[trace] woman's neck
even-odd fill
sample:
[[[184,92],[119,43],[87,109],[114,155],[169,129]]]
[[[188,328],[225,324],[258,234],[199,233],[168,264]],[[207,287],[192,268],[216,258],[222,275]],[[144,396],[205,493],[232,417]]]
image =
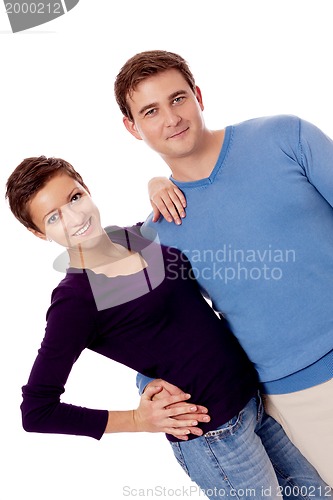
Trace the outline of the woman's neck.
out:
[[[92,270],[97,274],[103,274],[109,277],[113,277],[121,275],[128,275],[137,273],[147,267],[147,264],[138,252],[134,252],[119,244],[113,243],[105,232],[100,236],[92,240],[88,240],[85,244],[81,244],[74,248],[68,249],[70,260],[70,266],[75,268]]]
[[[102,265],[105,263],[115,262],[129,255],[130,251],[126,248],[120,245],[114,244],[105,231],[101,235],[95,238],[86,241],[74,247],[69,248],[68,251],[70,259],[70,263],[71,267],[89,269],[93,269]]]

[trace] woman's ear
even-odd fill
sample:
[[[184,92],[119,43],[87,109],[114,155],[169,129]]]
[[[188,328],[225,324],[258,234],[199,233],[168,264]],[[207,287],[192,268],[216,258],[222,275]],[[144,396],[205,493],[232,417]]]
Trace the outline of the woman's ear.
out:
[[[47,236],[40,232],[40,231],[30,228],[28,228],[28,232],[29,231],[37,237],[41,239],[46,241],[47,240],[48,240]],[[51,241],[50,239],[49,241]]]

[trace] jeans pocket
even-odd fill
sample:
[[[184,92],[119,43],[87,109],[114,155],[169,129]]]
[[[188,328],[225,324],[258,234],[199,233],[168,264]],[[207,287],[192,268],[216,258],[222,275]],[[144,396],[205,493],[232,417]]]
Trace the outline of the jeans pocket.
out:
[[[186,465],[184,458],[179,442],[170,442],[173,452],[177,461],[187,475],[190,476],[189,472]]]
[[[256,399],[257,403],[257,421],[259,422],[262,418],[264,416],[265,410],[262,395],[261,397],[260,391],[258,391]]]
[[[218,439],[222,439],[232,435],[236,433],[239,428],[241,427],[243,420],[244,413],[246,408],[243,408],[237,415],[232,418],[227,422],[216,429],[208,432],[204,436],[205,438],[211,440]]]

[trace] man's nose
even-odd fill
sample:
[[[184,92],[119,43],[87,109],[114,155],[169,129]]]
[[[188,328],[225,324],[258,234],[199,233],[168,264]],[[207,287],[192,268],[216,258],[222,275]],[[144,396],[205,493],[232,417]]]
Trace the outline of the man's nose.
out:
[[[169,108],[168,109],[164,111],[164,118],[166,126],[177,126],[181,120],[181,118],[175,109]]]

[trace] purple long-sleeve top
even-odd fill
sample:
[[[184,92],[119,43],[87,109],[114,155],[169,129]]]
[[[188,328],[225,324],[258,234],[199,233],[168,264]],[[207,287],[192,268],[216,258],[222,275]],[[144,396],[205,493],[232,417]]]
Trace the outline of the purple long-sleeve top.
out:
[[[137,228],[124,229],[112,227],[107,230],[112,241],[140,253],[147,266],[143,270],[131,275],[122,275],[112,278],[88,270],[68,269],[65,277],[53,292],[51,304],[47,313],[47,322],[45,334],[27,384],[23,388],[23,401],[21,407],[24,427],[26,431],[82,435],[100,439],[105,431],[109,410],[88,408],[60,402],[67,380],[73,366],[84,349],[90,349],[151,377],[164,379],[191,394],[191,402],[208,406],[211,422],[200,424],[204,432],[212,430],[229,420],[243,408],[257,388],[257,376],[255,371],[238,342],[231,333],[225,321],[217,316],[202,296],[197,283],[191,273],[191,267],[186,257],[175,248],[163,247],[142,237]],[[167,436],[171,441],[177,438]]]

